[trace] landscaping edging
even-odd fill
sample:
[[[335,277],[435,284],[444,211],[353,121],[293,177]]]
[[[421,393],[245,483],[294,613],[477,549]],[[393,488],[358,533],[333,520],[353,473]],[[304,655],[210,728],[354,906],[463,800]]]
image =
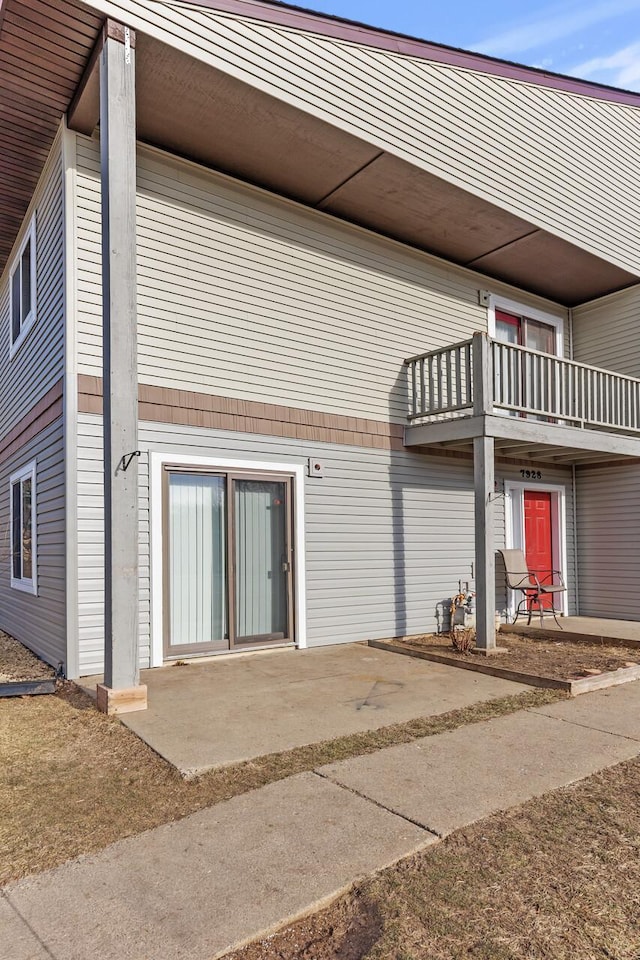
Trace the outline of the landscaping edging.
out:
[[[15,696],[27,696],[43,694],[52,694],[56,692],[56,679],[41,679],[39,680],[21,680],[0,682],[0,698]]]
[[[629,638],[612,637],[605,635],[574,632],[567,628],[563,629],[547,627],[542,628],[523,624],[501,624],[499,633],[510,633],[542,640],[557,640],[579,644],[602,644],[616,646],[636,650],[640,649],[640,640]]]
[[[567,680],[522,672],[470,658],[464,660],[443,653],[433,652],[423,648],[411,647],[393,640],[382,641],[378,640],[368,640],[370,647],[443,664],[533,686],[563,690],[573,696],[618,685],[640,679],[640,664],[633,666],[574,680]]]

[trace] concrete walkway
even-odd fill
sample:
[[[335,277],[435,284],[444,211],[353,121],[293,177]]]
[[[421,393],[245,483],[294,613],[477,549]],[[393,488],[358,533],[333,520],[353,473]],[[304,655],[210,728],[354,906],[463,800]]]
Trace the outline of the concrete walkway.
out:
[[[227,801],[183,820],[118,843],[100,853],[6,887],[0,900],[0,957],[4,960],[83,960],[89,957],[117,960],[209,960],[326,902],[353,882],[482,817],[569,783],[640,753],[640,684],[635,683],[499,718],[324,767]]]

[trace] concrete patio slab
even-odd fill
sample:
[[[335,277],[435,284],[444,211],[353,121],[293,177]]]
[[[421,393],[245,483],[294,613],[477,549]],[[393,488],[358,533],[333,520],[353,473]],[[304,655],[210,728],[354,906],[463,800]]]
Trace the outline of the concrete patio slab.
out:
[[[315,908],[361,877],[390,864],[436,840],[432,834],[313,774],[303,774],[227,801],[182,820],[120,842],[97,855],[84,858],[5,888],[6,901],[21,915],[32,930],[33,953],[24,953],[25,959],[39,960],[41,943],[55,960],[190,960],[212,960],[230,948]],[[0,939],[0,958],[18,960],[10,939]]]
[[[188,776],[255,757],[421,717],[434,715],[527,690],[524,685],[477,674],[468,674],[442,665],[406,658],[357,643],[304,650],[279,650],[252,656],[237,656],[143,671],[142,679],[148,688],[148,710],[120,716],[121,720],[157,752]],[[84,688],[94,690],[97,677],[83,680]]]
[[[587,776],[596,771],[637,755],[640,747],[634,741],[526,711],[514,714],[363,756],[322,767],[318,772],[332,781],[343,785],[442,836],[499,810],[505,810],[529,799]]]
[[[590,729],[603,731],[640,741],[640,683],[634,683],[608,690],[598,691],[580,698],[576,701],[564,701],[544,707],[531,708],[532,712],[567,721]]]

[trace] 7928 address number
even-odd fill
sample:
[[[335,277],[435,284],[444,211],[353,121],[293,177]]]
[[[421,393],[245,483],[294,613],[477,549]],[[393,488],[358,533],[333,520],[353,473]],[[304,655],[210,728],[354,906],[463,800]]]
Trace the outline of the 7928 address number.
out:
[[[525,479],[533,479],[542,480],[542,474],[540,470],[521,469],[520,472],[521,476]]]

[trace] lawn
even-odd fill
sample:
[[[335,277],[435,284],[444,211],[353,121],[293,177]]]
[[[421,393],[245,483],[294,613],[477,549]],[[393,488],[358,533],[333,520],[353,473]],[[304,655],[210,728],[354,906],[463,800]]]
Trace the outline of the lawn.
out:
[[[586,780],[505,813],[492,816],[363,883],[322,912],[298,922],[274,936],[230,955],[227,960],[461,960],[639,960],[640,954],[640,760],[636,759],[599,773]]]
[[[361,884],[323,911],[233,955],[233,960],[536,960],[640,960],[640,759],[618,766],[504,814],[488,818]],[[72,683],[63,683],[55,696],[0,699],[0,884],[51,867],[79,854],[94,852],[121,838],[170,821],[262,785],[317,766],[554,700],[562,696],[550,690],[537,690],[447,713],[260,758],[187,781],[118,721],[98,713],[91,700]]]
[[[91,699],[71,683],[62,683],[56,695],[0,699],[0,884],[59,864],[80,854],[97,851],[117,840],[185,816],[197,810],[274,781],[328,763],[505,714],[558,698],[553,691],[533,691],[430,717],[275,754],[209,773],[196,781],[187,781],[115,718],[98,713]]]

